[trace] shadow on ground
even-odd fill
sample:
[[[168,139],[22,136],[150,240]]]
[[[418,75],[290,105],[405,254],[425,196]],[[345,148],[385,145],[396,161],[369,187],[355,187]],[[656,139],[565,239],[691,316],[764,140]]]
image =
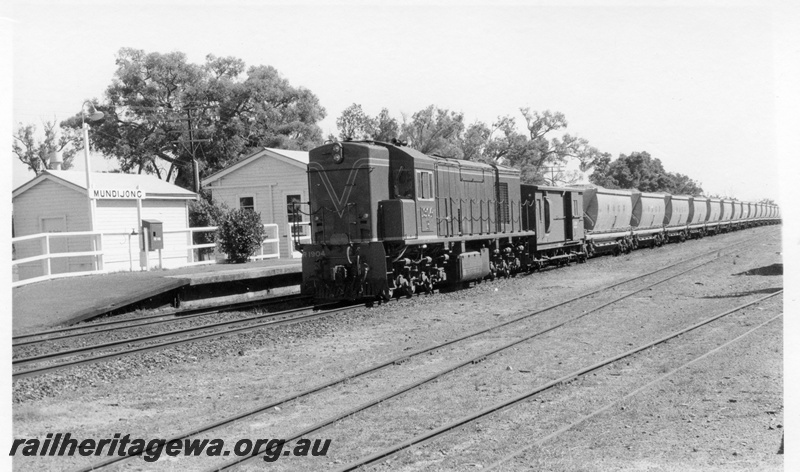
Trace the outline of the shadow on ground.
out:
[[[750,275],[770,276],[783,275],[783,263],[776,263],[771,265],[767,266],[760,267],[736,274],[734,274],[738,276],[743,275],[752,276]]]
[[[782,287],[778,287],[774,288],[768,288],[762,289],[743,292],[738,292],[730,294],[721,295],[705,296],[700,298],[709,299],[736,298],[744,297],[752,295],[765,295],[774,293],[779,291],[783,289]]]

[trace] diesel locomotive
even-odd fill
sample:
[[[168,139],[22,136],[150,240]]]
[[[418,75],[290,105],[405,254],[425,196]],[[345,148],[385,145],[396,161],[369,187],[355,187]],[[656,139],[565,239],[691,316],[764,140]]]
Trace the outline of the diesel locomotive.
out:
[[[436,286],[461,284],[533,270],[549,265],[582,262],[598,252],[624,252],[642,245],[654,245],[736,227],[747,221],[742,202],[719,201],[718,213],[731,216],[707,224],[712,200],[697,201],[689,197],[596,188],[563,188],[521,184],[519,171],[509,167],[424,154],[397,142],[347,141],[326,144],[310,151],[308,168],[309,202],[304,210],[310,219],[311,243],[302,245],[303,293],[320,300],[387,300],[395,296],[411,296],[417,292],[431,292]],[[779,219],[777,207],[761,204],[746,204],[753,223]]]

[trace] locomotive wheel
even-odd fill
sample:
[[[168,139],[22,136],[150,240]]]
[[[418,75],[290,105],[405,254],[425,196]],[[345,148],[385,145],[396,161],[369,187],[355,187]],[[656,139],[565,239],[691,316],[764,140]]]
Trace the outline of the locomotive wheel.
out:
[[[412,298],[415,292],[415,285],[412,283],[407,283],[409,284],[405,287],[404,292],[406,296],[406,298]]]
[[[387,287],[381,292],[380,297],[383,302],[387,302],[391,300],[393,297],[394,293],[394,289]]]

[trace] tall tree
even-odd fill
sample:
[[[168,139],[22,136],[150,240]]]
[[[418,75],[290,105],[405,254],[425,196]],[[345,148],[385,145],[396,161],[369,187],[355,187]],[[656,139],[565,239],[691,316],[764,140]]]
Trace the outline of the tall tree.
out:
[[[247,69],[243,61],[233,57],[207,56],[204,64],[191,64],[182,52],[162,53],[122,48],[116,59],[117,69],[111,84],[107,89],[105,101],[96,107],[107,115],[102,121],[92,124],[91,140],[105,155],[117,157],[122,171],[155,173],[161,178],[171,179],[177,174],[176,183],[191,188],[193,156],[200,162],[201,176],[219,170],[243,155],[261,147],[278,147],[288,149],[310,149],[322,142],[322,132],[317,124],[326,114],[314,94],[305,88],[293,86],[271,66],[255,66]],[[63,122],[63,126],[80,127],[80,115]]]
[[[74,155],[81,146],[80,136],[74,130],[68,129],[62,130],[60,137],[55,122],[47,121],[43,123],[44,139],[39,141],[36,137],[36,125],[32,124],[24,125],[20,123],[14,138],[12,149],[16,156],[31,170],[37,175],[49,168],[51,155],[55,152],[62,152],[62,169],[66,170],[72,167]]]
[[[605,158],[598,160],[593,173],[589,178],[590,182],[606,187],[614,188],[637,189],[644,192],[667,192],[675,194],[701,195],[703,191],[699,184],[687,176],[678,173],[674,174],[666,171],[658,158],[652,158],[648,152],[634,152],[627,156],[623,154],[616,160],[612,162]]]
[[[520,111],[525,121],[526,132],[520,131],[514,118],[510,116],[499,117],[490,127],[480,121],[467,128],[462,143],[463,153],[466,159],[500,163],[520,169],[523,183],[571,183],[579,178],[578,172],[566,172],[565,167],[569,160],[577,159],[581,170],[585,171],[596,163],[602,155],[597,149],[589,145],[587,140],[567,134],[560,136],[552,135],[568,125],[563,113],[546,111],[542,113],[521,107]]]
[[[668,173],[669,177],[671,181],[668,192],[677,195],[692,195],[697,196],[702,194],[703,190],[700,183],[683,174],[677,173]]]
[[[375,127],[373,137],[374,140],[379,141],[389,142],[394,139],[397,139],[399,135],[399,125],[396,119],[392,118],[389,114],[389,110],[387,108],[383,108],[375,119]]]
[[[407,141],[408,145],[426,154],[437,154],[449,157],[460,158],[464,156],[460,144],[464,130],[463,114],[437,108],[435,105],[430,106],[413,114],[410,120],[405,119],[400,128],[400,139]]]
[[[341,115],[336,121],[337,128],[339,129],[339,138],[343,140],[358,140],[369,139],[375,132],[377,124],[377,120],[373,119],[364,112],[360,104],[355,103],[343,110]]]

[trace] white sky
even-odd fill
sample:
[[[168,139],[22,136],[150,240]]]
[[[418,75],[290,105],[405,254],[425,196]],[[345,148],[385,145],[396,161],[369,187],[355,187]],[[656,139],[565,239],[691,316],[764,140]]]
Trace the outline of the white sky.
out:
[[[102,98],[115,70],[115,55],[122,46],[153,52],[185,51],[190,61],[200,63],[207,54],[241,57],[248,65],[272,64],[294,85],[304,85],[317,95],[329,114],[321,124],[325,135],[336,132],[335,120],[346,106],[358,102],[373,116],[384,106],[398,119],[432,104],[464,113],[467,123],[479,120],[490,123],[501,115],[511,114],[522,124],[519,107],[563,111],[569,122],[568,132],[587,138],[591,144],[616,156],[642,150],[663,161],[667,170],[684,173],[701,182],[706,192],[735,196],[741,199],[778,198],[775,124],[774,10],[749,1],[722,7],[708,1],[692,7],[663,2],[634,3],[582,2],[560,7],[526,1],[501,5],[441,3],[431,7],[406,2],[392,6],[348,3],[304,5],[256,2],[128,2],[123,7],[111,2],[34,2],[16,2],[5,14],[13,31],[13,124],[61,120],[76,113],[85,99]],[[34,176],[14,160],[14,188]],[[116,167],[99,159],[92,169]]]

